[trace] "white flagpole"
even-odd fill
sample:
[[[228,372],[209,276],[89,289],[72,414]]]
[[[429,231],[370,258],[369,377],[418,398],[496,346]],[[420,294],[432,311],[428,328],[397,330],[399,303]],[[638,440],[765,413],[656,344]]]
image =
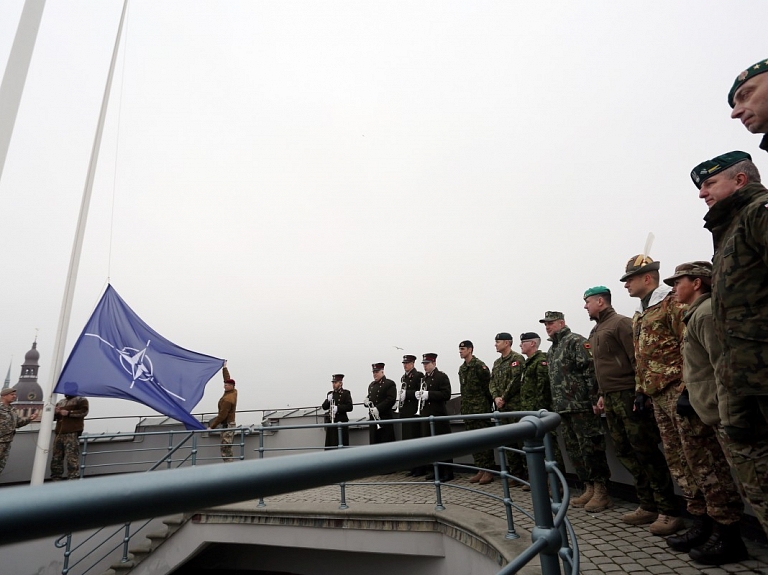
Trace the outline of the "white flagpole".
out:
[[[62,370],[64,357],[64,351],[77,275],[91,196],[107,109],[128,0],[124,0],[123,7],[104,93],[83,194],[74,243],[70,261],[55,342],[48,396],[43,411],[32,470],[31,485],[41,485],[44,481],[50,445],[55,402],[54,388]]]
[[[46,0],[26,0],[21,15],[16,33],[0,88],[0,181],[2,175],[16,119],[39,29]]]

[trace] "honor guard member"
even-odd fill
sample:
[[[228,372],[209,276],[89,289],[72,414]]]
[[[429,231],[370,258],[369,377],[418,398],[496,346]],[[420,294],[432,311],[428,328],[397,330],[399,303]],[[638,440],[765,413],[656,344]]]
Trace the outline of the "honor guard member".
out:
[[[677,413],[677,402],[682,390],[682,361],[681,346],[684,328],[683,318],[685,307],[677,302],[668,286],[659,284],[659,263],[642,254],[633,257],[627,262],[624,275],[620,278],[630,296],[640,299],[640,305],[632,318],[636,365],[636,393],[634,410],[642,415],[645,409],[653,409],[664,449],[665,458],[672,477],[676,480],[692,514],[699,514],[702,501],[682,449],[680,417]],[[661,513],[649,529],[655,535],[671,535],[685,526],[679,516]]]
[[[322,404],[321,408],[328,411],[324,417],[325,423],[345,422],[349,421],[348,414],[353,408],[353,403],[350,392],[343,388],[343,382],[344,374],[334,374],[332,377],[332,391],[328,392],[326,399]],[[339,443],[338,427],[326,427],[325,447],[328,449],[338,447]],[[342,446],[349,446],[349,428],[345,426],[341,428]]]
[[[768,536],[768,330],[768,220],[768,191],[760,183],[760,174],[747,153],[735,151],[702,163],[692,170],[691,175],[709,209],[705,217],[705,227],[712,233],[714,248],[711,301],[713,324],[716,340],[722,344],[721,360],[716,363],[716,377],[719,387],[718,403],[720,422],[725,431],[736,474],[764,530]],[[764,83],[768,76],[760,74],[757,78]]]
[[[683,379],[685,387],[678,401],[677,411],[681,418],[682,442],[684,454],[697,486],[704,499],[704,513],[695,515],[692,528],[678,536],[667,537],[667,544],[676,551],[687,552],[695,562],[711,565],[719,565],[747,560],[748,554],[740,533],[740,521],[743,511],[743,502],[732,476],[727,457],[717,437],[719,422],[717,394],[714,366],[721,354],[721,347],[715,336],[712,321],[710,292],[712,263],[705,261],[695,261],[677,266],[674,275],[663,282],[673,287],[678,302],[689,306],[684,317],[686,328],[683,347]]]
[[[750,133],[757,134],[768,134],[768,76],[762,74],[768,70],[768,59],[758,62],[740,73],[737,77],[728,95],[728,102],[732,109],[731,118],[740,120]],[[763,136],[760,145],[761,149],[768,151],[768,136]]]
[[[607,491],[607,482],[610,476],[605,450],[605,440],[599,415],[594,414],[593,406],[597,404],[598,392],[589,343],[584,337],[571,331],[567,326],[562,312],[547,311],[541,320],[552,343],[547,356],[553,402],[553,410],[561,415],[561,428],[567,452],[580,480],[585,484],[585,490],[582,495],[571,499],[573,507],[584,507],[587,512],[599,512],[614,505]]]
[[[527,332],[520,335],[520,348],[523,355],[526,359],[523,368],[520,393],[520,411],[538,411],[542,409],[553,411],[551,389],[547,358],[545,353],[540,350],[541,340],[539,335],[534,332]],[[557,432],[553,430],[551,434],[555,458],[560,470],[564,472],[565,467],[557,439]]]
[[[623,522],[632,525],[654,524],[659,515],[674,516],[678,515],[678,503],[674,491],[674,485],[663,454],[658,446],[661,440],[657,426],[651,410],[634,411],[635,390],[636,382],[634,343],[631,318],[616,313],[611,304],[611,292],[606,286],[596,286],[585,291],[583,297],[588,315],[596,324],[589,337],[597,381],[600,391],[596,412],[603,412],[615,447],[616,456],[632,476],[639,503],[637,510],[622,515]]]
[[[55,434],[50,465],[51,475],[51,480],[56,481],[64,479],[64,467],[66,462],[67,472],[67,479],[79,479],[81,449],[79,439],[84,429],[84,419],[89,413],[89,403],[87,398],[78,396],[78,385],[72,381],[64,383],[65,397],[56,404],[54,411],[54,420],[56,420]]]
[[[412,355],[404,355],[402,362],[404,370],[404,374],[401,378],[401,388],[399,394],[399,400],[400,404],[399,415],[401,419],[415,418],[418,405],[416,397],[416,392],[420,391],[423,384],[424,374],[415,368],[416,356]],[[421,422],[402,423],[402,440],[414,439],[421,437]],[[415,477],[425,475],[428,471],[427,466],[418,466],[409,471],[407,475]]]
[[[223,367],[224,393],[218,403],[218,415],[208,423],[208,429],[215,429],[220,426],[226,429],[232,429],[236,427],[236,421],[237,391],[235,388],[235,380],[231,378],[225,361]],[[230,462],[234,461],[232,444],[234,439],[234,431],[228,431],[221,432],[220,447],[221,457],[226,462]]]
[[[501,356],[494,361],[489,389],[493,402],[493,407],[500,412],[520,411],[520,393],[524,361],[523,357],[512,349],[513,337],[507,332],[500,332],[495,337],[495,349]],[[522,479],[527,479],[527,471],[522,454],[505,450],[508,472],[515,477]],[[516,420],[507,418],[502,419],[502,423],[511,423]],[[522,447],[518,442],[509,446],[518,449]]]
[[[425,370],[424,380],[425,384],[425,390],[416,393],[416,399],[422,403],[420,413],[423,417],[448,415],[447,410],[447,403],[451,397],[451,386],[449,378],[446,374],[436,368],[437,353],[428,353],[423,355],[422,364]],[[434,423],[434,435],[450,434],[450,423],[446,421],[439,421]],[[453,468],[449,466],[439,466],[439,481],[448,481],[454,478]],[[429,422],[425,420],[422,424],[422,437],[432,436]],[[434,471],[430,471],[425,478],[429,481],[435,479]],[[442,463],[452,464],[454,460],[450,459]]]
[[[461,415],[490,413],[492,401],[489,389],[489,385],[491,374],[486,364],[481,360],[473,355],[474,347],[472,341],[466,340],[459,343],[459,354],[463,362],[459,369],[461,400]],[[473,454],[474,464],[480,470],[468,480],[472,483],[486,484],[493,481],[493,475],[483,469],[493,469],[495,465],[493,450],[484,451]],[[492,425],[490,418],[486,419],[469,419],[464,422],[466,431],[487,428]]]
[[[10,405],[17,400],[17,393],[15,388],[4,388],[0,394],[0,472],[2,472],[6,464],[10,452],[11,444],[16,432],[16,429],[27,425],[32,422],[40,420],[40,412],[35,412],[31,417],[20,417],[16,411]]]
[[[373,381],[369,384],[366,405],[369,409],[370,420],[380,420],[385,421],[392,420],[394,416],[392,410],[398,396],[398,391],[394,382],[386,377],[384,371],[385,363],[372,363]],[[374,444],[395,441],[394,426],[391,424],[369,425],[369,438],[370,444]]]

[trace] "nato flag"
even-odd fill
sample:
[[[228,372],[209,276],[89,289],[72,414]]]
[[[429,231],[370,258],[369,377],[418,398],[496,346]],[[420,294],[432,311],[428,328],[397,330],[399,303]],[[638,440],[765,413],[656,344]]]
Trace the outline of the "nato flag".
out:
[[[223,360],[183,349],[162,337],[137,316],[109,284],[104,294],[76,343],[63,369],[54,392],[89,397],[109,397],[131,400],[148,406],[165,415],[182,422],[187,429],[205,429],[204,425],[189,414],[202,397],[206,383],[223,367]]]

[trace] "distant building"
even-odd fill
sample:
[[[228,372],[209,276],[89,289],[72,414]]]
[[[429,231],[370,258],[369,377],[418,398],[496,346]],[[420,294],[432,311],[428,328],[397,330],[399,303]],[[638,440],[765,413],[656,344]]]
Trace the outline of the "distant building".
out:
[[[39,360],[40,354],[37,348],[36,340],[32,343],[32,347],[25,355],[24,362],[21,367],[21,371],[18,383],[15,386],[17,390],[17,401],[13,404],[18,411],[25,417],[30,415],[32,411],[43,409],[44,403],[44,396],[43,391],[38,382]]]

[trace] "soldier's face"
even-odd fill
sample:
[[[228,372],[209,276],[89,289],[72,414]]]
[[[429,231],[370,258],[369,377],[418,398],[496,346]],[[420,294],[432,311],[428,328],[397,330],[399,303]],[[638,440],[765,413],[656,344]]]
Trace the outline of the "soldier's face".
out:
[[[531,340],[520,341],[520,347],[521,351],[526,357],[530,357],[533,352],[535,342]]]
[[[740,120],[750,133],[768,133],[768,72],[753,77],[742,85],[734,95],[734,107],[731,114],[731,118]]]
[[[747,177],[740,173],[732,178],[727,177],[724,171],[704,181],[699,192],[699,198],[703,199],[709,208],[718,202],[728,197],[744,185],[740,184],[740,175],[744,181]]]
[[[459,354],[461,358],[462,359],[466,359],[470,357],[472,353],[473,349],[471,348],[464,347],[460,346],[459,349]]]
[[[548,336],[550,337],[562,329],[565,325],[563,320],[556,320],[554,321],[548,321],[544,322],[545,329]]]
[[[341,389],[342,388],[343,382],[341,381],[333,381],[332,384],[334,391],[337,391]]]
[[[505,354],[511,347],[511,342],[507,340],[495,340],[495,348],[498,353]]]
[[[406,362],[408,363],[403,363],[404,371],[407,372],[413,369],[414,367],[414,362]]]
[[[688,276],[675,279],[674,286],[674,291],[677,301],[683,304],[690,304],[694,302],[697,296],[696,289],[696,285],[694,279]]]
[[[384,373],[383,370],[375,370],[377,371],[373,371],[373,377],[375,381],[379,381],[380,380],[384,377]]]
[[[624,286],[627,290],[630,297],[636,297],[643,298],[647,293],[647,289],[645,281],[646,274],[638,274],[631,276],[625,281]]]
[[[427,362],[422,364],[426,372],[427,373],[431,373],[435,368],[435,364],[432,362]]]
[[[7,394],[3,396],[2,397],[2,402],[6,404],[6,405],[10,405],[12,403],[17,400],[17,393],[14,391],[13,393]]]

